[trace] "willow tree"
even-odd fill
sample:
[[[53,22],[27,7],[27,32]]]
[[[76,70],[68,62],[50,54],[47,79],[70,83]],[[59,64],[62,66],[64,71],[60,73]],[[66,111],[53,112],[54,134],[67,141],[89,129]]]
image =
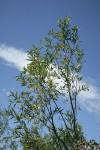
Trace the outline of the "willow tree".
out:
[[[81,70],[82,69],[84,52],[82,48],[79,47],[80,41],[78,31],[78,27],[76,26],[72,27],[70,23],[70,18],[66,16],[64,20],[58,20],[58,30],[50,30],[47,37],[38,44],[38,46],[32,45],[32,50],[29,50],[27,53],[29,63],[21,72],[17,77],[17,79],[21,84],[21,86],[26,86],[25,91],[19,92],[21,93],[11,91],[9,98],[10,103],[9,108],[9,113],[10,117],[14,120],[15,127],[13,133],[17,139],[18,137],[23,146],[24,144],[24,150],[26,146],[31,149],[36,149],[40,150],[43,149],[47,150],[49,146],[50,150],[71,150],[75,149],[77,143],[85,141],[84,135],[82,131],[82,126],[78,124],[77,115],[79,106],[77,96],[82,91],[88,90],[88,85],[82,85],[82,81]]]

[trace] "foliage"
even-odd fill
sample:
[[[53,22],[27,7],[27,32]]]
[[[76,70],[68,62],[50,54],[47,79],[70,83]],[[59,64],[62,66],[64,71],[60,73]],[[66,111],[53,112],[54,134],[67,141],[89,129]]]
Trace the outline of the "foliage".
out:
[[[82,77],[80,74],[83,62],[83,58],[84,54],[83,49],[80,48],[79,44],[80,40],[78,34],[78,26],[71,27],[70,23],[70,19],[71,18],[67,17],[63,20],[58,20],[58,27],[59,27],[58,31],[53,30],[53,29],[49,31],[48,36],[45,40],[40,42],[38,46],[33,45],[32,50],[28,51],[28,57],[29,63],[26,68],[23,69],[17,79],[21,84],[21,85],[26,87],[26,91],[19,92],[21,93],[11,91],[9,98],[10,105],[9,106],[9,110],[6,111],[10,117],[14,121],[15,127],[13,131],[13,137],[18,138],[23,147],[23,150],[29,149],[30,150],[62,150],[74,150],[77,146],[77,144],[81,143],[86,141],[82,130],[82,126],[78,123],[77,116],[77,112],[79,107],[78,104],[77,95],[82,91],[88,90],[88,85],[82,85]]]
[[[17,150],[17,144],[14,138],[13,138],[11,134],[11,130],[8,123],[8,117],[5,110],[0,109],[0,150]]]
[[[98,144],[95,140],[91,140],[88,142],[89,141],[84,142],[84,141],[80,143],[77,143],[76,146],[75,150],[100,150],[100,144]]]

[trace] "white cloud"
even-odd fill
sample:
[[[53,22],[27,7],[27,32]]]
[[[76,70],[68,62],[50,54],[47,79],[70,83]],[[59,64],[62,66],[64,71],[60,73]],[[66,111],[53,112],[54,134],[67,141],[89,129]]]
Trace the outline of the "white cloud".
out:
[[[78,86],[86,85],[86,83],[88,83],[90,87],[89,86],[89,91],[81,91],[78,96],[79,104],[80,102],[81,107],[90,112],[96,113],[100,113],[100,91],[99,87],[95,86],[94,83],[95,85],[95,80],[88,77],[88,78],[83,81],[82,80],[79,84],[78,82]],[[61,75],[59,80],[57,77],[53,77],[49,78],[52,79],[54,83],[58,84],[57,85],[57,89],[62,89],[60,88],[64,86],[64,81],[61,77]],[[53,70],[51,72],[52,75],[52,72],[56,72],[59,76],[59,73],[57,67],[56,67],[53,65],[49,66],[53,68]],[[67,91],[65,90],[62,91],[66,94],[65,92]]]
[[[100,113],[100,89],[94,85],[94,82],[93,82],[92,83],[90,79],[86,79],[83,83],[83,81],[79,84],[81,85],[83,84],[83,86],[86,82],[90,83],[90,87],[89,91],[85,91],[85,92],[83,91],[80,93],[78,97],[80,105],[86,110],[90,112]],[[27,66],[28,62],[26,59],[27,59],[27,53],[23,52],[21,49],[17,49],[14,47],[10,47],[4,44],[0,45],[0,58],[4,59],[7,65],[10,65],[17,68],[17,69],[22,70],[23,67],[26,66]],[[62,79],[57,79],[55,76],[54,80],[56,84],[57,83],[58,90],[61,86],[64,86],[64,80]],[[53,72],[54,70],[58,75],[58,69],[52,65],[49,67],[54,67],[54,68]],[[91,80],[93,81],[95,80]]]
[[[1,45],[0,46],[0,58],[4,59],[7,65],[9,65],[15,67],[20,70],[22,70],[24,66],[26,66],[28,62],[26,59],[27,59],[27,53],[24,52],[20,49],[16,49],[15,47],[11,47],[4,44],[3,44]]]
[[[90,83],[90,86],[89,91],[82,91],[79,95],[79,101],[81,105],[82,107],[83,105],[83,108],[90,112],[100,113],[100,89],[94,85]]]

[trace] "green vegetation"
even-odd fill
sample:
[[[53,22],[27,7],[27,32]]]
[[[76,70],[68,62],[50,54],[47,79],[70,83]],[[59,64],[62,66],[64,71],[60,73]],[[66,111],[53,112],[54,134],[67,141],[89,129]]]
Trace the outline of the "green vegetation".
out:
[[[17,150],[17,143],[12,134],[11,135],[12,131],[11,128],[9,126],[8,116],[5,110],[1,110],[0,108],[0,150],[9,150],[7,149],[13,150]]]
[[[28,51],[28,56],[29,64],[21,72],[19,76],[17,76],[17,81],[21,82],[21,86],[25,86],[26,90],[19,93],[17,92],[10,92],[9,99],[9,106],[6,112],[10,119],[12,119],[14,124],[14,128],[10,132],[14,139],[17,141],[18,145],[20,144],[23,150],[78,150],[99,149],[99,145],[94,141],[87,142],[83,132],[83,128],[78,122],[77,116],[79,108],[78,100],[77,97],[80,92],[88,90],[88,85],[82,85],[82,80],[81,71],[84,60],[83,59],[84,53],[83,49],[81,49],[79,45],[80,41],[78,33],[78,26],[72,27],[70,24],[70,18],[67,17],[63,20],[58,20],[58,31],[53,30],[53,29],[49,31],[48,35],[45,39],[40,42],[38,46],[32,45],[32,50]]]

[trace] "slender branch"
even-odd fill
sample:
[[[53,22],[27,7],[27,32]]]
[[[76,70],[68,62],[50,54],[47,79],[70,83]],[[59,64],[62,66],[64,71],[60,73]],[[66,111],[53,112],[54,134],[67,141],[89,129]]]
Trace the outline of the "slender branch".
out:
[[[73,99],[71,95],[69,82],[68,77],[69,76],[68,73],[66,78],[66,76],[62,71],[62,73],[64,76],[65,80],[67,83],[68,87],[68,91],[70,102],[71,107],[73,116],[73,129],[75,132],[76,126],[76,122],[75,109],[73,105],[73,101],[72,103]]]
[[[52,109],[51,104],[51,102],[49,101],[50,108],[51,114],[52,118],[51,116],[52,122],[53,130],[55,134],[58,139],[58,141],[62,143],[64,146],[66,150],[68,150],[67,145],[66,147],[65,141],[62,140],[59,136],[56,130],[56,128],[54,122]],[[52,97],[52,96],[49,92],[50,98],[51,101]],[[60,144],[61,150],[62,148]],[[49,91],[50,91],[50,90],[49,89]]]
[[[67,119],[64,119],[63,115],[58,106],[55,100],[54,101],[54,102],[61,116],[66,128],[68,131],[69,137],[71,137],[72,142],[74,140],[71,135],[68,128],[68,125],[67,125],[65,120]],[[70,141],[69,138],[68,140]]]

